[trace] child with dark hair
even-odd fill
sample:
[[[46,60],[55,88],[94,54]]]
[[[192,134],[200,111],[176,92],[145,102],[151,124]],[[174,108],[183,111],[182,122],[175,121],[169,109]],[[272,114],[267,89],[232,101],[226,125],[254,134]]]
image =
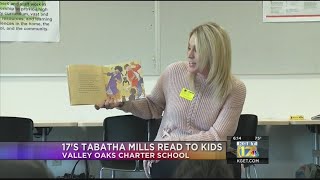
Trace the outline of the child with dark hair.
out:
[[[106,73],[108,77],[109,75],[110,77],[110,78],[108,83],[106,87],[106,91],[108,95],[112,97],[116,100],[119,100],[121,98],[120,93],[117,87],[117,83],[121,83],[122,81],[122,72],[123,70],[121,66],[115,66],[114,71],[115,72],[110,72]]]
[[[174,178],[234,178],[231,163],[230,165],[226,163],[226,160],[183,160],[177,167],[176,171],[174,175]]]

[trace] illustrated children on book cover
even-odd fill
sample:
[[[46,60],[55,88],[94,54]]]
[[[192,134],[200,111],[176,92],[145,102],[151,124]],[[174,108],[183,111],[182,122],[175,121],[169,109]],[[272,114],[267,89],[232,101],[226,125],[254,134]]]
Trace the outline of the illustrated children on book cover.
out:
[[[119,102],[130,101],[146,97],[145,95],[144,85],[141,66],[138,61],[130,61],[124,62],[118,64],[101,66],[97,65],[80,64],[68,65],[67,68],[68,82],[70,102],[71,105],[92,105],[100,102],[104,100],[109,97]]]
[[[109,66],[105,66],[103,70],[104,70],[103,74],[105,75],[105,79],[106,85],[105,84],[106,95],[111,98],[115,100],[120,102],[123,101],[131,101],[137,99],[144,98],[145,94],[143,78],[141,70],[141,65],[137,62],[133,61],[127,63],[111,65]]]

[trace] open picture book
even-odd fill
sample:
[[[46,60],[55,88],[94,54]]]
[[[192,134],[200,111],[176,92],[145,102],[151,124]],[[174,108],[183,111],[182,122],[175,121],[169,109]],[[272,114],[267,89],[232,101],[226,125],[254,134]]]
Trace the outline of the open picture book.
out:
[[[69,92],[70,102],[71,105],[93,105],[99,103],[103,101],[108,97],[120,102],[130,101],[146,97],[145,96],[145,92],[141,65],[139,61],[129,61],[116,64],[107,65],[101,66],[96,65],[80,64],[72,64],[67,66],[67,75]]]

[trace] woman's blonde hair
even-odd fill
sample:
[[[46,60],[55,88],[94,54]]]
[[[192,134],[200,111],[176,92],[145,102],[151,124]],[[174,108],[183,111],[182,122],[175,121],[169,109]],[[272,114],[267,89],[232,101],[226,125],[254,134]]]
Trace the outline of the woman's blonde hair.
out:
[[[189,40],[193,34],[196,38],[196,50],[199,54],[199,59],[198,66],[200,71],[202,71],[207,67],[209,71],[208,73],[207,80],[206,79],[208,85],[215,85],[215,90],[213,96],[221,100],[227,97],[230,92],[232,88],[231,60],[231,44],[229,36],[225,30],[217,24],[212,22],[207,23],[203,24],[196,27],[191,31],[189,35]],[[195,74],[189,72],[189,80],[191,88],[195,90],[194,79],[195,81]]]

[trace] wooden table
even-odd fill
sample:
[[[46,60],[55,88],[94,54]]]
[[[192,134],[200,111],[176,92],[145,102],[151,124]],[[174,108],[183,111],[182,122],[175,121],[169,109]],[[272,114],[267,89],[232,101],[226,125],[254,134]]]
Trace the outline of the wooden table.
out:
[[[290,124],[289,120],[281,119],[259,119],[258,121],[258,125],[290,125]]]

